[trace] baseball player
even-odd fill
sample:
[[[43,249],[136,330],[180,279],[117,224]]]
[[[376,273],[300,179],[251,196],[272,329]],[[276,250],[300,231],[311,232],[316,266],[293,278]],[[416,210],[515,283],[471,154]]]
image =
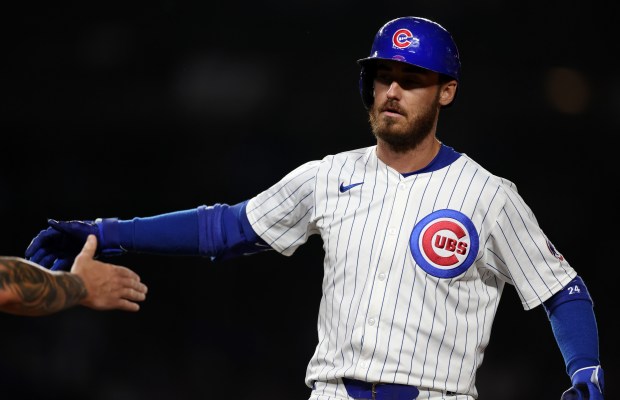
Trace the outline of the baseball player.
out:
[[[603,371],[600,366],[597,329],[592,300],[585,283],[540,228],[534,215],[511,181],[490,173],[474,160],[438,140],[436,131],[440,111],[454,102],[460,77],[459,51],[449,32],[433,21],[417,17],[401,17],[388,22],[376,33],[369,56],[359,60],[361,94],[377,144],[329,156],[298,166],[270,188],[237,205],[218,204],[128,220],[110,218],[82,221],[49,221],[49,226],[34,238],[25,255],[53,269],[65,269],[75,253],[75,245],[87,234],[98,235],[101,256],[129,252],[207,256],[215,261],[272,249],[289,257],[312,235],[320,235],[324,244],[324,274],[318,320],[318,343],[306,370],[305,384],[312,389],[310,399],[405,399],[477,399],[476,373],[482,362],[504,285],[514,285],[525,310],[544,306],[572,383],[561,399],[603,399]]]

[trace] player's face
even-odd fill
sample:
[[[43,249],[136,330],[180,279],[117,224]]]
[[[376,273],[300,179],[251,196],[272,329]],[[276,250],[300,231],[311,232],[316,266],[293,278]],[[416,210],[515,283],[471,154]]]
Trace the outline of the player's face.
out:
[[[369,118],[373,134],[380,140],[386,142],[394,151],[403,152],[414,148],[424,139],[434,132],[441,104],[441,86],[439,74],[403,63],[392,61],[378,61],[374,83],[374,102],[369,113]]]

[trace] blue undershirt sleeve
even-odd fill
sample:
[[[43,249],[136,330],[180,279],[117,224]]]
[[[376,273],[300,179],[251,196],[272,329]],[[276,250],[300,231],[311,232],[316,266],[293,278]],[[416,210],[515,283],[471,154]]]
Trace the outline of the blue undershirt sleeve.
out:
[[[592,301],[581,278],[577,277],[562,290],[542,304],[547,312],[555,338],[563,357],[568,375],[572,376],[576,370],[586,367],[600,365],[598,339],[598,330]],[[575,287],[579,290],[575,296]]]
[[[171,255],[199,255],[199,235],[198,212],[196,208],[143,218],[137,217],[130,220],[119,220],[118,226],[119,242],[121,247],[127,251],[132,252]]]

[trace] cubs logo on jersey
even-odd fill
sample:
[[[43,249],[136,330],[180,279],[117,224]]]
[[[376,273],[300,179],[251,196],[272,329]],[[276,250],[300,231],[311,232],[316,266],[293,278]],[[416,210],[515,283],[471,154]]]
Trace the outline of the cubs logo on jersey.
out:
[[[549,239],[546,239],[546,243],[548,248],[552,255],[561,261],[565,260],[564,259],[563,255],[558,251],[557,250],[553,244],[551,243]]]
[[[467,216],[458,211],[447,209],[442,209],[429,214],[415,225],[410,236],[410,247],[414,260],[424,271],[433,276],[441,278],[452,278],[465,272],[474,262],[479,249],[479,236],[473,223]]]

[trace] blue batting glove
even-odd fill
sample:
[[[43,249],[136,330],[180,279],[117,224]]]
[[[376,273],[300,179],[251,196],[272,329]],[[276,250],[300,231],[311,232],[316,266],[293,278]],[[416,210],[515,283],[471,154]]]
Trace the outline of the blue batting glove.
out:
[[[603,400],[604,380],[604,374],[600,365],[580,369],[575,372],[572,377],[571,380],[573,386],[562,394],[561,400]]]
[[[25,255],[27,259],[51,270],[70,270],[75,257],[81,250],[88,235],[93,233],[98,239],[97,255],[111,256],[125,252],[119,245],[118,232],[118,222],[116,218],[108,219],[98,219],[94,221],[67,221],[47,220],[50,227],[40,232],[32,241],[26,250]]]
[[[43,229],[37,236],[35,236],[27,248],[25,254],[25,258],[46,268],[53,270],[69,270],[72,264],[73,259],[79,252],[76,246],[77,242],[63,233],[52,228]]]

